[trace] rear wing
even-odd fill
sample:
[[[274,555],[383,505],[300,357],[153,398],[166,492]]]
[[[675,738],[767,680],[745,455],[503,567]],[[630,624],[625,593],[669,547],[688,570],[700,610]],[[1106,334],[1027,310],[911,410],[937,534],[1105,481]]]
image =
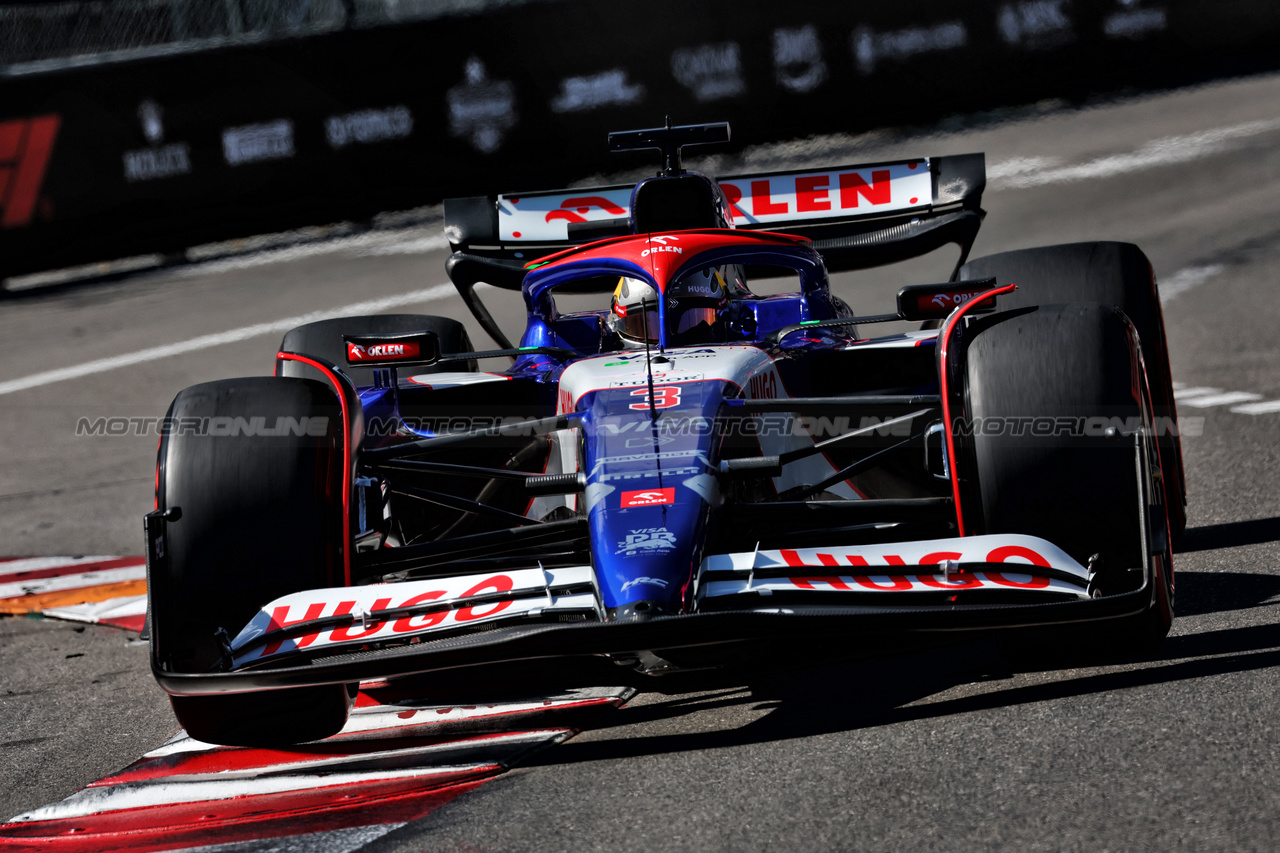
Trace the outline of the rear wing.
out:
[[[870,268],[919,256],[951,243],[961,248],[956,270],[965,262],[984,215],[980,205],[985,185],[985,157],[979,153],[836,167],[723,176],[715,178],[730,204],[734,227],[747,230],[769,230],[808,237],[832,272]],[[445,199],[445,233],[453,251],[446,270],[469,308],[491,335],[498,329],[472,290],[477,282],[512,290],[520,289],[527,263],[549,254],[603,238],[633,233],[631,217],[632,184]]]

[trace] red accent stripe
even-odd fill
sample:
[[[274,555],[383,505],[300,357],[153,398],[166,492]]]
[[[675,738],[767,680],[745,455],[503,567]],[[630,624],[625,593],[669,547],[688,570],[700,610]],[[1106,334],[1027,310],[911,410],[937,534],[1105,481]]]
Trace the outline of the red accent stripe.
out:
[[[126,557],[94,562],[71,564],[44,569],[0,574],[0,583],[9,583],[83,574],[111,569],[145,565],[145,557]],[[91,580],[86,582],[86,586],[98,585]]]
[[[352,582],[351,559],[352,541],[350,527],[350,497],[352,488],[351,479],[351,458],[350,435],[351,423],[341,383],[333,372],[319,363],[306,357],[278,350],[277,359],[296,361],[309,365],[323,373],[333,385],[340,404],[343,420],[343,489],[342,496],[344,544],[342,549],[345,586],[350,586]]]
[[[59,115],[52,114],[31,119],[28,124],[25,142],[8,189],[8,196],[4,201],[4,210],[0,220],[0,227],[9,228],[27,225],[31,222],[52,150],[61,120]]]
[[[161,460],[160,453],[163,446],[165,436],[163,434],[158,438],[154,483],[154,488],[153,511],[159,511],[160,474]]]
[[[318,788],[304,791],[124,810],[83,817],[0,825],[0,844],[10,851],[51,851],[55,853],[108,853],[112,851],[133,851],[137,853],[325,832],[349,828],[417,820],[502,772],[499,765],[458,774],[455,783],[441,787],[421,778],[392,780],[376,783]]]
[[[1005,286],[994,288],[974,297],[951,313],[944,325],[939,337],[940,355],[940,394],[947,446],[947,451],[951,466],[952,488],[957,520],[957,532],[960,537],[966,536],[961,508],[959,483],[950,413],[948,386],[948,347],[952,331],[959,320],[967,311],[988,298],[1011,292],[1017,289],[1015,282]]]
[[[145,624],[145,615],[137,615],[128,617],[108,618],[100,619],[97,624],[120,628],[133,633],[141,633]]]

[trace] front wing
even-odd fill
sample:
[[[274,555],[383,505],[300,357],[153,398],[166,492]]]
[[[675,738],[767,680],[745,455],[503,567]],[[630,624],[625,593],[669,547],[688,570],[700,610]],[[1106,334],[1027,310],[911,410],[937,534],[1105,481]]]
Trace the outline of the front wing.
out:
[[[1021,535],[992,535],[885,545],[713,555],[705,559],[699,573],[693,613],[675,616],[605,622],[590,567],[521,570],[483,575],[304,591],[270,602],[227,644],[221,670],[203,673],[167,672],[153,652],[153,669],[162,688],[172,695],[206,695],[393,678],[462,667],[561,657],[597,656],[773,639],[915,631],[955,631],[1057,625],[1122,618],[1143,612],[1153,601],[1149,560],[1141,589],[1094,599],[1089,571],[1046,540]]]

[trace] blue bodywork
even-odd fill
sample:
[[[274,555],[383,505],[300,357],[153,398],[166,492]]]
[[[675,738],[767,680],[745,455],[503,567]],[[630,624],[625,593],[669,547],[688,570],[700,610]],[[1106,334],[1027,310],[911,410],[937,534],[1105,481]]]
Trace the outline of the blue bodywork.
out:
[[[734,382],[713,379],[683,383],[678,406],[657,410],[643,404],[648,398],[643,387],[597,388],[582,394],[573,405],[578,417],[577,467],[587,476],[585,496],[593,562],[602,603],[615,615],[636,611],[682,612],[692,599],[692,583],[701,560],[713,509],[720,499],[715,469],[719,462],[726,402],[744,395]],[[724,339],[704,343],[706,354],[725,344],[766,348],[762,342],[777,330],[800,323],[851,316],[848,307],[832,296],[822,259],[809,245],[719,247],[693,254],[667,278],[673,280],[685,271],[727,264],[788,269],[799,279],[800,291],[768,296],[740,293],[724,308]],[[666,298],[659,302],[660,337],[650,353],[611,337],[605,325],[609,310],[558,314],[552,294],[557,288],[589,280],[616,281],[621,275],[642,280],[659,289],[664,285],[642,266],[623,258],[591,257],[537,268],[527,274],[522,289],[529,316],[520,348],[555,347],[572,349],[583,358],[615,356],[643,371],[646,358],[657,357],[670,341]],[[513,382],[536,386],[546,416],[555,410],[561,375],[576,359],[533,353],[520,356],[505,373]],[[400,406],[426,402],[426,395],[445,393],[400,382],[395,388],[365,388],[361,393],[367,416],[396,416]],[[852,328],[794,334],[773,348],[774,358],[848,346],[855,334]],[[800,370],[794,359],[782,358],[779,370]],[[625,506],[626,497],[647,494],[653,502],[640,501]],[[795,385],[808,386],[808,378],[797,376]]]

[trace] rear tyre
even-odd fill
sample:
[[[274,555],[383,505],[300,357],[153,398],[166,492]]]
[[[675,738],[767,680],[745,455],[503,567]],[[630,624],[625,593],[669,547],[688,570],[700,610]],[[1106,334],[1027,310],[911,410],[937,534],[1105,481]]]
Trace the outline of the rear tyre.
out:
[[[1149,437],[1150,414],[1144,398],[1141,354],[1132,324],[1119,309],[1108,304],[1047,305],[1002,313],[974,323],[965,331],[964,378],[965,408],[977,428],[958,450],[965,527],[977,533],[1024,533],[1052,541],[1085,566],[1095,554],[1101,560],[1096,584],[1104,595],[1128,592],[1141,587],[1143,561],[1150,561],[1155,578],[1147,608],[1091,635],[1123,643],[1127,651],[1143,651],[1158,643],[1168,631],[1172,616],[1171,569],[1167,544],[1167,521],[1157,483],[1160,463],[1147,437],[1147,488],[1139,487],[1132,430],[1141,425]],[[1148,509],[1147,541],[1165,545],[1157,558],[1144,554],[1142,501],[1155,501]],[[1112,435],[1103,434],[1107,426],[1118,427]]]
[[[1000,309],[1005,310],[1054,303],[1100,303],[1118,306],[1131,320],[1139,335],[1149,384],[1154,421],[1158,432],[1157,443],[1166,480],[1163,487],[1173,534],[1180,535],[1186,526],[1185,501],[1186,494],[1180,440],[1175,430],[1176,412],[1162,312],[1151,263],[1136,245],[1117,242],[1091,242],[1032,248],[996,254],[970,261],[961,268],[960,278],[970,279],[995,277],[998,285],[1018,283],[1018,290],[1000,298]]]
[[[281,350],[322,357],[341,367],[357,387],[373,385],[373,368],[346,366],[346,348],[342,335],[372,335],[422,331],[432,331],[438,335],[441,353],[472,353],[473,348],[464,326],[451,318],[411,314],[385,314],[356,316],[323,320],[297,327],[286,333],[281,343]],[[314,368],[296,361],[283,362],[280,375],[326,381],[326,377]],[[475,360],[413,369],[414,373],[423,374],[450,371],[476,372],[477,368]]]
[[[167,561],[150,581],[154,659],[169,672],[186,673],[215,672],[224,654],[219,632],[233,638],[261,606],[287,593],[342,584],[342,415],[338,400],[326,385],[309,380],[257,377],[204,383],[181,391],[167,414],[174,428],[161,441],[158,464],[158,509],[175,511],[165,527]],[[228,695],[172,697],[175,714],[190,736],[202,741],[232,745],[299,743],[332,735],[344,726],[350,702],[345,684]]]

